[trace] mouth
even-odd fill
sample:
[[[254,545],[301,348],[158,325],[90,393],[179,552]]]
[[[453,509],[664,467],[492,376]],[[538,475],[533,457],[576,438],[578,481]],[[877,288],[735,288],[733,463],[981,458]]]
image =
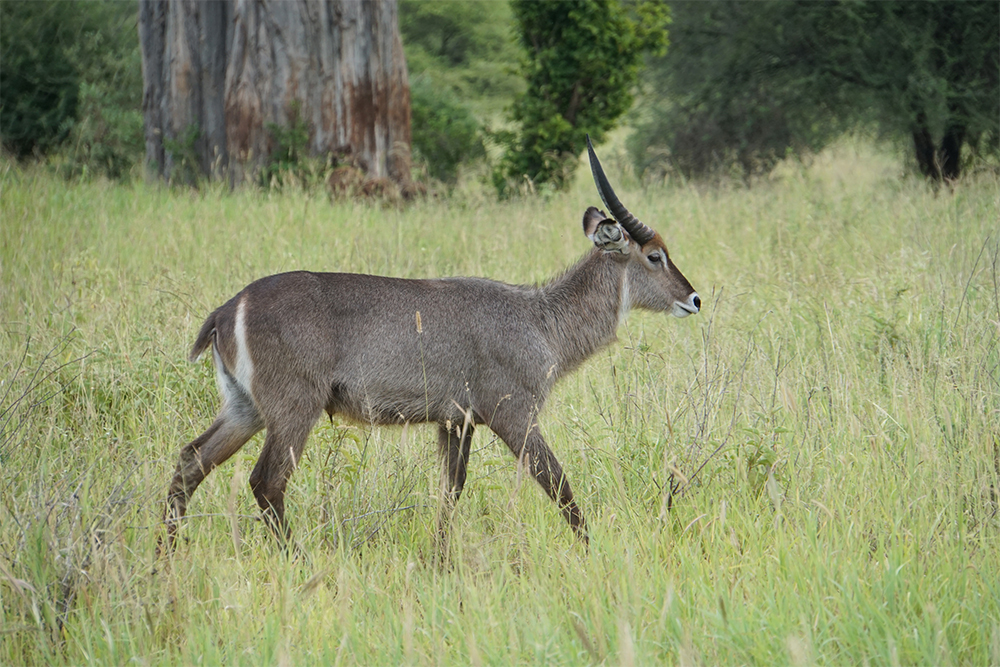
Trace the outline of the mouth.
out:
[[[682,318],[692,314],[696,314],[700,311],[702,303],[700,297],[696,292],[692,292],[686,301],[675,301],[672,306],[672,314],[678,318]]]
[[[699,312],[700,311],[691,305],[678,302],[673,303],[671,313],[674,317],[683,318]]]

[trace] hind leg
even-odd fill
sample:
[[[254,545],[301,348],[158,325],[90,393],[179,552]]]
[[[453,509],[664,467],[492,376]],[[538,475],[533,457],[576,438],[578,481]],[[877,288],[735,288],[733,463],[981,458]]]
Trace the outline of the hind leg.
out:
[[[199,485],[210,472],[229,458],[263,427],[263,421],[249,400],[244,397],[239,397],[226,404],[209,429],[182,449],[173,479],[168,490],[164,519],[167,529],[166,550],[172,550],[179,521],[184,516],[189,499]],[[158,553],[162,551],[164,544],[158,546]]]
[[[288,480],[299,463],[307,438],[321,411],[318,406],[313,409],[305,407],[283,411],[280,418],[267,421],[267,434],[261,454],[250,476],[250,485],[266,522],[278,538],[284,542],[291,536],[284,514],[284,495]]]

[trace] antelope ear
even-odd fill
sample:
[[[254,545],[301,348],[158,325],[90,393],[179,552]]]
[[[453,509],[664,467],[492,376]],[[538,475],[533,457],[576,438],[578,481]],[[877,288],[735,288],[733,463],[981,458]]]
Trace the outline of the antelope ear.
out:
[[[605,219],[598,224],[594,233],[591,238],[596,247],[606,252],[616,252],[625,255],[629,254],[629,245],[630,239],[626,232],[616,221],[609,219]]]
[[[598,224],[609,218],[606,214],[595,207],[591,206],[586,211],[583,217],[583,229],[586,236],[592,240]]]

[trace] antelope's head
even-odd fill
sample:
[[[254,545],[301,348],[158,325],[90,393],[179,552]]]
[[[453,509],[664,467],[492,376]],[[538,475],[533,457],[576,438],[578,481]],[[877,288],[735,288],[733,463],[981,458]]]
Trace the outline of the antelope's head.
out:
[[[670,259],[666,244],[658,233],[634,217],[619,201],[606,177],[588,136],[587,141],[590,163],[596,186],[603,202],[611,213],[610,218],[595,207],[590,207],[584,215],[583,224],[586,235],[603,251],[620,255],[622,260],[628,262],[626,284],[630,305],[657,311],[668,311],[678,318],[698,313],[701,306],[700,297],[685,277]]]

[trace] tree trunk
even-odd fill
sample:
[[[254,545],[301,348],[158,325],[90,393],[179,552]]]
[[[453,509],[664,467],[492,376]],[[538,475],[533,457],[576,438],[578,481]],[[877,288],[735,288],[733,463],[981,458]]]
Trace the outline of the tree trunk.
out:
[[[957,180],[961,174],[961,149],[965,139],[966,129],[961,123],[951,122],[947,128],[941,142],[940,153],[941,174],[944,179],[950,181]]]
[[[257,0],[140,0],[139,31],[142,44],[147,165],[164,178],[183,178],[186,168],[217,178],[227,173],[235,184],[255,177],[277,146],[272,127],[289,128],[296,119],[303,120],[308,131],[308,150],[313,156],[331,156],[364,169],[370,178],[388,178],[403,186],[409,182],[410,150],[410,104],[407,72],[398,26],[397,0],[330,0],[322,3]]]
[[[917,162],[922,175],[934,181],[940,180],[940,172],[933,139],[924,112],[921,111],[917,113],[915,126],[912,131]]]
[[[936,147],[924,113],[918,112],[912,134],[918,166],[922,175],[936,182],[957,180],[961,174],[961,150],[966,137],[966,127],[958,121],[949,122],[940,143],[940,147]]]

